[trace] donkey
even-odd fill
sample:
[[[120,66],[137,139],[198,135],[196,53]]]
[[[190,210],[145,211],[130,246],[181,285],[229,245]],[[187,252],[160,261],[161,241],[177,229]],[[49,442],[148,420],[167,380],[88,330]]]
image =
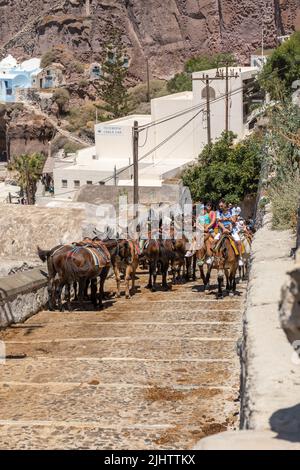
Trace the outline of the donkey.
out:
[[[233,241],[229,234],[223,234],[221,238],[214,249],[213,263],[208,266],[207,275],[204,274],[203,261],[207,254],[207,247],[205,242],[203,246],[197,253],[198,260],[201,260],[200,272],[204,285],[204,290],[209,290],[210,286],[210,278],[212,269],[217,269],[218,289],[218,297],[223,297],[222,287],[224,279],[224,273],[226,280],[226,289],[231,297],[233,296],[236,290],[236,274],[238,266],[238,255],[233,246]]]
[[[168,269],[170,264],[175,258],[174,244],[172,240],[155,240],[151,239],[146,242],[143,251],[143,256],[147,259],[149,266],[149,280],[146,288],[150,289],[152,292],[156,292],[156,281],[158,270],[159,267],[162,277],[162,290],[167,291],[170,289],[167,283],[167,279]]]
[[[120,286],[121,288],[121,273],[124,273],[125,281],[125,295],[127,299],[131,299],[131,294],[134,294],[135,290],[135,276],[137,268],[139,264],[139,253],[138,248],[134,240],[124,240],[118,240],[116,245],[116,240],[105,240],[104,242],[111,254],[111,262],[114,272],[116,280],[117,286],[117,291],[116,296],[119,298],[121,295]],[[129,285],[132,281],[131,292]]]

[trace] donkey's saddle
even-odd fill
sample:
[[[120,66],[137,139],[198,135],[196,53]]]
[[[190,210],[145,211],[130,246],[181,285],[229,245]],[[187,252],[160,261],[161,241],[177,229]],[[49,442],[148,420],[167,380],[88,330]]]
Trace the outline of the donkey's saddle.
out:
[[[236,255],[239,256],[239,252],[238,250],[235,242],[231,235],[227,234],[223,234],[215,247],[214,251],[219,251],[223,243],[226,238],[229,240],[232,247]]]

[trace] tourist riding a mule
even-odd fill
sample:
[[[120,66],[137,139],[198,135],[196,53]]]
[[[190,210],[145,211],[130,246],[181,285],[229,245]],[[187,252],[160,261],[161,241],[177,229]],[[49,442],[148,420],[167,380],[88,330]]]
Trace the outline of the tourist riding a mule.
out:
[[[204,225],[205,234],[202,248],[197,253],[198,263],[200,267],[200,272],[204,285],[204,290],[209,289],[210,276],[212,269],[216,269],[218,273],[218,295],[222,297],[222,286],[224,277],[223,272],[226,278],[226,289],[232,296],[236,289],[236,282],[235,277],[239,261],[242,265],[240,239],[237,232],[233,230],[235,221],[225,202],[222,199],[219,204],[219,209],[216,215],[216,221],[219,232],[215,235],[213,243],[211,243],[211,234],[207,229],[207,224]],[[205,276],[203,266],[205,262],[209,268]],[[208,217],[203,221],[208,223]]]

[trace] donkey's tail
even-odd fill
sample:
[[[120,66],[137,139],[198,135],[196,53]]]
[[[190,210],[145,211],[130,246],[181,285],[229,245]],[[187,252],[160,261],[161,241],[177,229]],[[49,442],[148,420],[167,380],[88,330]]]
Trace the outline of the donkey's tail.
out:
[[[44,250],[40,249],[37,245],[37,253],[42,262],[46,262],[51,254],[51,250]]]

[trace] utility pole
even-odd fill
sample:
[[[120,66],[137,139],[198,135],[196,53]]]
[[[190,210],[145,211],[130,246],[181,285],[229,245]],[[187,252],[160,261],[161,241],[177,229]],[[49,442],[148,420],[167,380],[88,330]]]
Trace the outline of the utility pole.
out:
[[[210,82],[209,77],[210,76],[206,75],[206,81],[205,79],[206,87],[206,103],[207,123],[207,144],[210,145],[211,145],[211,127],[210,108],[210,88],[209,84]]]
[[[211,117],[210,94],[210,82],[217,80],[225,80],[225,131],[228,132],[229,130],[229,98],[230,94],[229,89],[229,79],[234,78],[238,78],[238,73],[234,73],[234,70],[229,72],[229,63],[227,60],[224,65],[225,67],[225,76],[223,69],[220,74],[219,68],[214,77],[210,77],[208,74],[204,76],[203,74],[202,78],[193,78],[193,80],[199,80],[205,83],[206,89],[206,102],[207,124],[207,142],[209,146],[211,143]]]
[[[226,62],[225,69],[225,132],[228,133],[229,129],[229,83],[228,62]]]
[[[114,185],[117,186],[117,175],[116,164],[114,167]]]
[[[138,121],[134,121],[133,134],[133,157],[134,179],[134,186],[133,201],[135,208],[135,217],[137,218],[138,214],[139,192],[138,171],[138,150],[139,136]]]
[[[150,102],[150,76],[149,65],[149,61],[147,57],[146,61],[147,77],[147,102]]]

